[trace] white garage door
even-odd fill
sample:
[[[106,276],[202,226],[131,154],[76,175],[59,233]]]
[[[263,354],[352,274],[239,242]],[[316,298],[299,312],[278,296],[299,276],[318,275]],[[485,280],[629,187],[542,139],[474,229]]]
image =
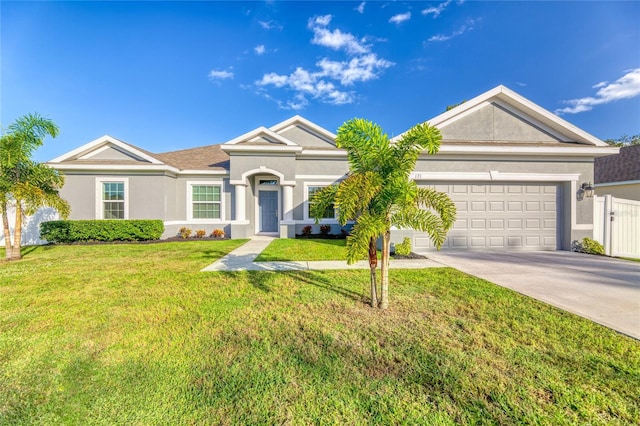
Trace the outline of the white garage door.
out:
[[[455,203],[457,208],[457,219],[453,227],[449,232],[442,249],[506,249],[551,250],[557,249],[558,233],[557,184],[523,183],[506,183],[502,184],[492,183],[458,183],[446,184],[423,185],[433,187],[439,191],[446,192]],[[434,247],[425,233],[415,233],[413,243],[416,252]]]

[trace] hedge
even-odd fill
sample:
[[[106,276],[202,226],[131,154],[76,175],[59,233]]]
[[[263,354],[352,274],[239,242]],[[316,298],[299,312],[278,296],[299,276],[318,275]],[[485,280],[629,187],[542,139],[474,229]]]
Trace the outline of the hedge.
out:
[[[164,231],[164,225],[162,220],[61,220],[44,222],[40,224],[40,238],[52,243],[65,243],[95,241],[102,241],[106,242],[117,241],[138,241],[155,240],[159,239]]]

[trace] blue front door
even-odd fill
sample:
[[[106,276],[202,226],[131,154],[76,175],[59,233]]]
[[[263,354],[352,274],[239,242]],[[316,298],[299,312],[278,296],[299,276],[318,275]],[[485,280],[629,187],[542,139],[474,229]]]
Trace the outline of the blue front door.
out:
[[[259,191],[259,197],[258,201],[259,207],[259,232],[278,232],[278,191]]]

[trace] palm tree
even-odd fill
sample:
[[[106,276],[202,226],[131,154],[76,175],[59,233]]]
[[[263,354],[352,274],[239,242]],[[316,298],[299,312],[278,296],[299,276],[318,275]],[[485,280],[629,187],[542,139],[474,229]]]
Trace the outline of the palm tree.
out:
[[[338,210],[338,222],[344,226],[349,220],[354,220],[355,224],[347,241],[347,261],[351,264],[368,254],[371,271],[371,304],[382,309],[388,308],[388,271],[391,242],[391,227],[417,230],[427,233],[438,250],[446,238],[446,234],[455,221],[456,213],[455,205],[447,195],[430,188],[419,187],[410,177],[420,154],[425,151],[429,154],[435,154],[439,148],[441,137],[439,130],[426,124],[417,125],[404,134],[399,140],[393,143],[377,124],[363,119],[353,119],[343,124],[338,130],[336,146],[346,150],[350,169],[349,176],[337,185],[328,187],[316,194],[311,209],[312,216],[318,220],[327,206],[333,203]],[[382,238],[381,281],[381,292],[378,300],[375,269],[377,264],[376,241]]]
[[[66,217],[69,212],[69,204],[61,198],[58,191],[64,182],[63,176],[57,171],[43,164],[35,162],[31,158],[35,150],[42,145],[46,136],[56,137],[59,131],[57,126],[52,121],[37,114],[29,114],[18,119],[10,125],[5,134],[0,137],[0,205],[5,239],[6,259],[12,260],[21,258],[21,242],[23,215],[34,214],[40,207],[51,207],[57,210],[62,217]],[[16,216],[13,239],[9,227],[8,206],[15,206]]]

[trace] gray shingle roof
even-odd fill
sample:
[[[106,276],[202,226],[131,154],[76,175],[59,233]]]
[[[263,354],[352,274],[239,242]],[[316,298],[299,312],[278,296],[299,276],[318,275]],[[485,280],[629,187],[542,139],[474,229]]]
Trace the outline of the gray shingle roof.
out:
[[[210,145],[200,147],[150,155],[167,164],[182,170],[229,170],[229,158],[228,154],[221,150],[219,145]]]
[[[594,165],[594,177],[595,183],[621,182],[625,181],[640,180],[640,145],[633,145],[621,148],[619,154],[603,157],[596,158]]]

